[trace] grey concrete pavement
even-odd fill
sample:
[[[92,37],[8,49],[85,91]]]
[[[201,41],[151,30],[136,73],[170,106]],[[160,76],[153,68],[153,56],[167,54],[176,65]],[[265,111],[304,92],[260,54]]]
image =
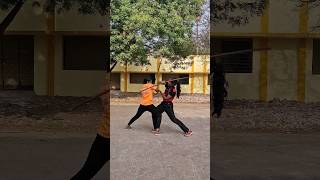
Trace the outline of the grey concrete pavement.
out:
[[[30,180],[67,180],[79,170],[83,164],[87,156],[96,134],[70,134],[38,133],[16,133],[12,134],[4,133],[0,133],[0,180],[23,180],[21,179]],[[107,164],[97,175],[93,180],[106,180],[108,176],[109,164]]]
[[[151,114],[147,112],[134,123],[131,130],[125,129],[126,124],[137,111],[138,105],[111,105],[111,162],[110,166],[111,176],[111,180],[201,180],[205,180],[209,179],[210,163],[209,144],[210,139],[209,104],[178,104],[174,106],[176,116],[194,132],[193,136],[189,137],[184,137],[181,130],[164,114],[161,129],[161,134],[158,136],[151,134],[152,124]]]
[[[216,180],[299,180],[320,180],[320,134],[284,134],[242,133],[212,132],[211,135],[211,172]]]

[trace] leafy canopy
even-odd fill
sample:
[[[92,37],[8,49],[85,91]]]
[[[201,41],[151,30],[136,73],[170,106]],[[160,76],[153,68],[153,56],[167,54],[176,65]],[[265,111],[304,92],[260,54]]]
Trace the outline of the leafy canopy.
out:
[[[123,63],[136,64],[142,65],[148,63],[147,57],[151,55],[155,57],[159,56],[167,58],[173,61],[177,61],[189,55],[192,51],[193,46],[192,37],[192,30],[197,16],[199,16],[201,12],[201,8],[205,0],[111,0],[111,45],[111,60]]]

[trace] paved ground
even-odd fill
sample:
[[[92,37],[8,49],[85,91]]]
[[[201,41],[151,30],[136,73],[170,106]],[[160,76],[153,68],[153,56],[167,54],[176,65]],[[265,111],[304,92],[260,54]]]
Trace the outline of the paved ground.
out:
[[[239,133],[213,132],[211,135],[211,172],[217,180],[261,180],[320,180],[320,134],[283,134],[243,133]]]
[[[95,136],[94,134],[66,134],[61,133],[57,134],[53,133],[0,133],[0,180],[20,180],[24,179],[37,180],[68,180],[81,166],[85,160]],[[108,176],[109,164],[107,164],[93,180],[105,180]]]
[[[303,179],[320,180],[320,139],[319,126],[319,103],[301,104],[295,102],[279,101],[264,103],[245,101],[227,101],[222,118],[216,123],[211,135],[211,171],[217,180],[233,180],[242,179],[246,180],[273,179]],[[72,113],[68,109],[88,98],[58,97],[37,97],[30,92],[18,93],[12,91],[0,92],[0,180],[18,180],[22,179],[43,180],[69,179],[81,166],[87,155],[96,132],[96,127],[101,117],[101,106],[98,100],[82,107]],[[209,113],[209,105],[204,101],[200,104],[183,104],[189,102],[189,98],[182,98],[175,107],[177,116],[195,132],[194,136],[187,138],[183,137],[179,129],[164,115],[162,133],[159,137],[151,134],[150,130],[152,126],[151,115],[147,113],[135,123],[133,130],[123,129],[128,120],[135,114],[137,107],[137,98],[132,98],[129,105],[121,105],[126,99],[111,101],[118,104],[111,107],[111,144],[111,178],[115,180],[173,179],[182,180],[194,179],[204,180],[209,179]],[[106,179],[108,164],[95,179],[100,180]],[[301,134],[280,134],[279,132],[292,132]],[[234,133],[235,130],[244,132],[249,131],[253,133]],[[204,100],[208,98],[204,96],[198,96]],[[17,131],[22,133],[4,133]],[[226,130],[231,132],[222,132]]]
[[[209,143],[210,139],[209,110],[209,104],[192,105],[180,104],[175,106],[176,116],[182,120],[189,128],[193,130],[194,135],[190,137],[184,137],[179,129],[168,119],[167,114],[163,116],[163,122],[161,128],[162,134],[158,136],[153,135],[150,131],[152,127],[151,115],[147,112],[139,119],[135,123],[132,130],[123,129],[129,120],[136,112],[138,105],[111,105],[111,180],[201,180],[205,180],[209,179],[210,164]]]
[[[75,111],[70,112],[69,109],[74,106],[87,99],[86,97],[56,97],[36,96],[32,91],[0,91],[0,180],[19,180],[23,179],[38,180],[67,180],[79,170],[83,164],[87,156],[97,131],[97,126],[101,120],[102,108],[101,103],[97,100],[81,107]],[[109,164],[94,178],[97,180],[106,180],[108,176],[107,172]]]

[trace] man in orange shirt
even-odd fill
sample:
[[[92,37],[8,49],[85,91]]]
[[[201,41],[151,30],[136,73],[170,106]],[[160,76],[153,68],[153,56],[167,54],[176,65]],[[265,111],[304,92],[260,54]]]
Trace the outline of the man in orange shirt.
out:
[[[144,84],[141,90],[141,101],[140,105],[136,114],[129,122],[127,128],[130,129],[131,129],[131,124],[135,121],[146,111],[152,112],[153,126],[154,127],[153,132],[158,132],[154,130],[159,129],[157,120],[158,116],[158,112],[156,108],[153,104],[153,95],[156,89],[154,85],[151,82],[150,84],[150,80],[146,79],[144,79]]]

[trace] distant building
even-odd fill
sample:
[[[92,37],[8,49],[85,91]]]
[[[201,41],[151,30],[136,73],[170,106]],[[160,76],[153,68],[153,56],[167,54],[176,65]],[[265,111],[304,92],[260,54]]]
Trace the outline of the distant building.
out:
[[[227,72],[226,78],[229,82],[229,99],[250,99],[267,101],[275,98],[291,100],[296,100],[304,102],[320,101],[320,20],[320,14],[319,7],[315,8],[307,8],[306,4],[300,8],[296,6],[297,1],[283,0],[267,0],[268,4],[263,16],[250,18],[248,25],[232,27],[230,24],[219,24],[212,27],[211,38],[213,38],[213,50],[215,53],[232,51],[241,49],[260,48],[271,47],[270,51],[257,51],[250,53],[231,56],[226,56],[221,59],[225,62],[225,68]]]
[[[97,93],[101,89],[101,85],[105,77],[108,53],[107,38],[108,22],[106,17],[98,15],[81,15],[75,10],[49,16],[44,13],[37,7],[32,7],[33,1],[27,1],[9,27],[4,38],[1,42],[0,47],[0,89],[27,89],[32,90],[38,95],[71,96],[91,96]],[[154,59],[150,59],[151,65],[142,67],[132,66],[125,67],[119,63],[115,69],[111,79],[113,88],[118,89],[124,92],[138,92],[141,86],[143,78],[152,74],[156,75],[157,80],[164,80],[170,77],[188,77],[190,78],[182,80],[182,93],[202,93],[206,94],[210,93],[208,77],[210,71],[209,60],[209,56],[205,56],[197,57],[191,56],[187,61],[194,62],[185,69],[172,69],[170,65],[166,65],[164,60],[159,70],[157,64],[158,60]],[[0,21],[2,21],[8,12],[0,11]]]
[[[184,60],[181,66],[177,68],[173,68],[172,63],[168,63],[168,61],[164,59],[159,58],[157,59],[150,57],[150,65],[143,66],[139,66],[118,64],[113,71],[111,78],[111,85],[112,89],[117,89],[123,92],[137,92],[140,90],[143,83],[143,79],[146,78],[150,79],[155,76],[156,82],[167,80],[170,78],[182,78],[186,77],[186,79],[180,79],[182,93],[187,93],[210,94],[210,83],[209,78],[210,70],[209,55],[202,55],[200,56],[190,56]],[[160,86],[160,89],[164,90],[164,86]]]

